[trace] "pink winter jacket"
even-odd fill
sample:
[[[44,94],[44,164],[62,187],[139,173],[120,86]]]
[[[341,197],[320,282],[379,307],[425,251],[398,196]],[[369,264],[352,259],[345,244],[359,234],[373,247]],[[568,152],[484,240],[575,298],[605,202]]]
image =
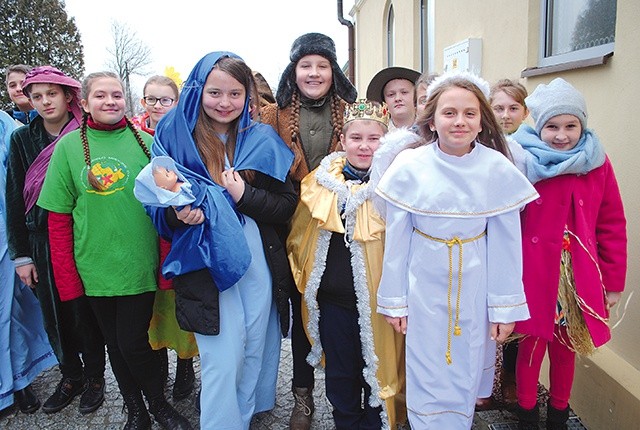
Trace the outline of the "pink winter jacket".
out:
[[[577,236],[584,247],[579,244],[575,237],[571,237],[571,252],[576,288],[579,296],[600,316],[608,318],[608,312],[605,307],[605,291],[620,292],[624,290],[627,264],[627,247],[626,224],[621,196],[611,163],[608,158],[602,166],[584,175],[562,175],[538,182],[535,187],[541,197],[528,204],[522,214],[523,269],[523,280],[531,319],[516,324],[516,332],[552,340],[558,290],[562,241],[565,224]],[[595,346],[599,347],[611,338],[609,327],[597,319],[583,312]]]

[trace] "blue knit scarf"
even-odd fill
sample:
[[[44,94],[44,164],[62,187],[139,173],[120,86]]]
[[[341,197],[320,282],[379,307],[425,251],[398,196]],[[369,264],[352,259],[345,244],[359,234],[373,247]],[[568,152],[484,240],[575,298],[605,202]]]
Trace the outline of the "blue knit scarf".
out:
[[[604,149],[598,137],[589,129],[585,130],[576,146],[568,151],[560,151],[552,148],[542,140],[533,128],[523,123],[511,137],[527,151],[526,164],[526,170],[527,178],[533,183],[556,176],[567,174],[584,174],[603,165],[606,157]]]

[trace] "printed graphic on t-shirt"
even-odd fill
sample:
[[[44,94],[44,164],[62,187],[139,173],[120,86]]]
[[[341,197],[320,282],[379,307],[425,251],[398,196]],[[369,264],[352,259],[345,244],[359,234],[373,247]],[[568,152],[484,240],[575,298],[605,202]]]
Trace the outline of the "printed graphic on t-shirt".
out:
[[[95,189],[89,184],[87,176],[87,169],[86,165],[82,172],[82,182],[85,186],[86,192],[101,195],[109,195],[124,189],[130,177],[129,170],[126,164],[117,158],[109,157],[102,157],[92,160],[91,170],[103,187],[103,190],[99,191]]]

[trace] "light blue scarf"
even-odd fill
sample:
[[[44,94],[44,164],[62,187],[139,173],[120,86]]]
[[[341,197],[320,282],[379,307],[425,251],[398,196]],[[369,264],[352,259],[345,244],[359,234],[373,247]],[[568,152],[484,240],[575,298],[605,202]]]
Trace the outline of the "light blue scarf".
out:
[[[565,174],[584,174],[603,165],[606,155],[598,137],[589,128],[584,131],[577,145],[569,151],[560,151],[552,148],[542,140],[533,128],[523,123],[511,137],[527,151],[526,164],[526,176],[534,184],[541,180]]]

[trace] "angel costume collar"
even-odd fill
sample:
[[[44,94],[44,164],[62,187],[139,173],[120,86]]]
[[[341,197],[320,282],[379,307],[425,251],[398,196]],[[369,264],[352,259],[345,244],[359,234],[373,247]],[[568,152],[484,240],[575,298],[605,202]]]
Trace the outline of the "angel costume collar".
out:
[[[398,155],[382,177],[375,192],[386,201],[409,212],[420,215],[460,218],[481,218],[498,215],[517,209],[535,198],[538,194],[530,183],[504,155],[477,142],[471,152],[460,157],[447,154],[440,150],[437,142],[403,151]]]

